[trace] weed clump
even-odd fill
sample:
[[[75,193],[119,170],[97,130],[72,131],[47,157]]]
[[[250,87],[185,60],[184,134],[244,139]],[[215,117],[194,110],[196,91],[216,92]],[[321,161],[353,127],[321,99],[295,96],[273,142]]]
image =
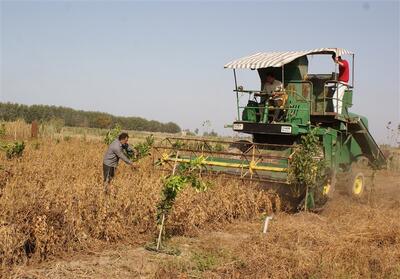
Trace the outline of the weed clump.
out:
[[[25,144],[26,143],[17,141],[13,143],[0,143],[0,150],[1,148],[5,152],[7,159],[11,159],[15,157],[21,157],[25,148]]]

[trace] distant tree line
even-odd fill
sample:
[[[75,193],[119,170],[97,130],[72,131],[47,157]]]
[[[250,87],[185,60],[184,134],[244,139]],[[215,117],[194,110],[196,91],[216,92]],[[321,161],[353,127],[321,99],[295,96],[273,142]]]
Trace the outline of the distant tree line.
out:
[[[111,128],[117,123],[121,125],[123,129],[130,130],[157,132],[176,133],[181,131],[181,128],[176,124],[172,122],[164,123],[152,120],[148,120],[140,117],[126,117],[116,116],[106,113],[89,111],[77,110],[65,107],[58,106],[36,105],[30,105],[32,106],[12,103],[0,103],[0,120],[9,121],[14,121],[18,119],[23,119],[29,123],[35,120],[40,122],[44,122],[58,120],[62,120],[65,126],[99,128]]]

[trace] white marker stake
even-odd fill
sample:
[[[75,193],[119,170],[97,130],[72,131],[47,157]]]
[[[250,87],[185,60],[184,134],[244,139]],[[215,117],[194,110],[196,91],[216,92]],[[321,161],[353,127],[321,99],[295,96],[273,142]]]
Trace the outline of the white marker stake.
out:
[[[263,233],[266,234],[268,229],[269,221],[273,219],[273,215],[269,216],[268,215],[265,219],[264,227],[263,229]]]

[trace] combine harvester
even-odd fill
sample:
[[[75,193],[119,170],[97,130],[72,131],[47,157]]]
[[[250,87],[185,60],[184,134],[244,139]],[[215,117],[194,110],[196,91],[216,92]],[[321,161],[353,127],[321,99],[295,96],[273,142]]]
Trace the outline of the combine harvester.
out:
[[[224,68],[233,69],[235,84],[234,92],[237,100],[237,119],[232,126],[234,131],[251,135],[252,141],[243,140],[234,142],[187,138],[165,138],[155,149],[154,154],[165,168],[173,169],[176,164],[200,158],[206,172],[219,175],[234,176],[245,181],[256,181],[267,187],[277,190],[284,199],[300,204],[306,199],[312,201],[311,206],[315,206],[319,199],[316,192],[309,192],[290,183],[288,174],[291,167],[291,159],[301,141],[301,136],[315,131],[321,144],[321,156],[315,160],[325,160],[326,164],[325,177],[318,187],[324,201],[332,195],[337,180],[341,180],[341,184],[350,195],[359,198],[365,195],[368,178],[372,173],[372,169],[382,168],[386,163],[385,157],[369,132],[367,118],[348,111],[352,104],[354,80],[354,54],[349,51],[338,48],[322,48],[308,51],[259,53],[232,61],[226,64]],[[351,56],[351,85],[349,84],[343,98],[341,114],[333,111],[334,102],[339,103],[333,96],[335,89],[341,82],[337,80],[337,67],[333,74],[308,74],[308,55],[334,55],[338,56]],[[262,88],[268,73],[272,73],[284,85],[278,91],[271,93],[261,90],[248,90],[238,85],[236,69],[244,69],[257,70]],[[280,102],[270,102],[275,96],[280,96]],[[246,103],[241,105],[242,97],[246,96]],[[279,109],[278,117],[274,119],[274,112]],[[260,102],[261,97],[267,102]]]

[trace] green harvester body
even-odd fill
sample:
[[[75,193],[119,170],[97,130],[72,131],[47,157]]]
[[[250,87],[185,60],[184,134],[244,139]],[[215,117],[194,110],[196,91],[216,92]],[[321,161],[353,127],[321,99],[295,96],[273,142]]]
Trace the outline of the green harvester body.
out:
[[[308,62],[307,55],[324,54],[333,54],[340,55],[347,52],[341,49],[320,49],[288,57],[292,53],[284,53],[279,56],[284,57],[280,64],[269,58],[270,53],[258,56],[258,60],[253,56],[240,59],[227,64],[224,68],[233,68],[235,80],[235,92],[237,100],[237,119],[231,125],[234,131],[251,136],[253,141],[240,140],[232,142],[226,141],[180,138],[168,138],[158,147],[163,163],[168,162],[172,168],[177,162],[187,162],[194,158],[202,156],[207,170],[212,173],[230,175],[244,179],[262,181],[266,184],[281,188],[290,189],[291,185],[288,176],[291,159],[302,137],[313,131],[317,134],[321,144],[321,157],[315,160],[325,160],[327,169],[336,177],[347,175],[351,170],[352,166],[361,158],[367,158],[369,167],[376,169],[384,167],[386,163],[386,159],[368,129],[368,122],[366,118],[350,112],[353,100],[353,86],[347,85],[342,102],[342,112],[334,112],[334,102],[340,102],[332,96],[339,83],[336,79],[337,74],[308,74]],[[236,69],[247,68],[258,72],[262,89],[267,74],[273,73],[276,79],[282,82],[283,86],[280,90],[285,97],[285,101],[278,106],[267,100],[273,98],[262,90],[246,90],[236,84]],[[302,197],[311,202],[312,207],[315,198],[311,195]],[[278,119],[273,119],[276,109],[280,110]],[[263,103],[258,100],[261,95],[268,101]],[[246,104],[240,105],[240,99],[246,97]],[[268,66],[269,61],[276,63]]]

